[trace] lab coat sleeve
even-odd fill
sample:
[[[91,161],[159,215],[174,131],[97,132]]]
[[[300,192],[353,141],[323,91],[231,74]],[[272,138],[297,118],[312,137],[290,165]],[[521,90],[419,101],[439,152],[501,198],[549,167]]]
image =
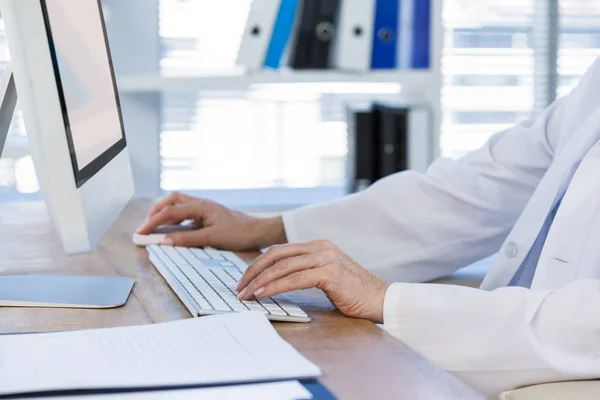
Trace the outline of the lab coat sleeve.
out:
[[[331,240],[362,265],[390,281],[421,282],[440,277],[497,252],[552,162],[554,155],[576,130],[582,115],[592,115],[597,103],[589,100],[597,96],[597,89],[600,85],[600,61],[596,61],[571,94],[548,107],[539,117],[495,135],[481,148],[458,160],[444,158],[434,162],[426,174],[411,171],[398,173],[376,183],[361,193],[341,198],[328,203],[309,206],[284,214],[284,224],[289,242],[301,242],[322,239]]]
[[[533,384],[566,380],[597,379],[600,375],[600,315],[596,306],[600,303],[600,280],[579,280],[560,289],[549,291],[534,291],[518,287],[508,287],[489,292],[472,288],[446,285],[398,283],[391,285],[386,294],[384,309],[384,326],[387,331],[424,356],[452,373],[490,398],[495,398],[503,391]]]
[[[305,207],[284,214],[283,221],[289,242],[302,242],[321,239],[331,240],[360,264],[387,279],[395,281],[422,282],[442,276],[496,252],[525,206],[543,175],[551,163],[566,102],[561,100],[550,107],[536,120],[519,125],[494,136],[480,149],[458,160],[444,158],[435,162],[425,174],[409,171],[396,174],[377,182],[365,191],[326,203]]]

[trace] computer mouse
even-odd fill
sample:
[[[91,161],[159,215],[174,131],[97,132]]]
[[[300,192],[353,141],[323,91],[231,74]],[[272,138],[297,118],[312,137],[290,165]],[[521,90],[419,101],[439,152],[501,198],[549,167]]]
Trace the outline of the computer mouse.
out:
[[[166,236],[166,234],[152,234],[144,235],[135,233],[132,238],[134,244],[137,246],[143,247],[151,245],[157,245],[161,244],[163,240]]]
[[[198,228],[190,224],[184,224],[174,225],[164,225],[159,227],[153,232],[149,234],[144,235],[144,234],[135,233],[132,239],[134,244],[138,246],[143,247],[151,245],[157,245],[161,244],[164,238],[170,233],[181,231],[188,231],[198,229]]]

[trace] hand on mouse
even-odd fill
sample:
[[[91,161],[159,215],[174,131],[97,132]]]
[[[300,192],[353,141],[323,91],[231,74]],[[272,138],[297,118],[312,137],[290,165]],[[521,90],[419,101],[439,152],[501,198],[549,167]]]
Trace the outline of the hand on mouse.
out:
[[[197,198],[175,192],[159,202],[152,208],[145,224],[138,230],[138,234],[149,234],[156,230],[159,226],[179,224],[186,220],[192,220],[197,230],[168,233],[163,241],[163,245],[190,247],[215,247],[226,250],[240,251],[257,249],[287,242],[286,236],[281,217],[270,218],[266,219],[252,217],[240,212],[231,210],[221,205],[211,201]]]

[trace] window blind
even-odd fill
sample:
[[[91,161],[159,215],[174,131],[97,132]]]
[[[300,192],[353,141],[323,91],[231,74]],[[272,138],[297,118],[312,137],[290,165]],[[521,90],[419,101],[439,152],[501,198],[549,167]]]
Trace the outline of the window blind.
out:
[[[534,0],[447,0],[444,4],[445,46],[442,62],[444,81],[442,92],[442,103],[443,121],[440,142],[442,156],[457,158],[479,147],[494,133],[501,131],[530,116],[535,104],[534,81],[536,64],[535,57],[533,19],[535,8]]]
[[[575,86],[581,77],[600,54],[600,3],[593,0],[561,0],[559,4],[559,13],[560,19],[559,28],[557,70],[558,81],[557,86],[557,96],[564,96]]]

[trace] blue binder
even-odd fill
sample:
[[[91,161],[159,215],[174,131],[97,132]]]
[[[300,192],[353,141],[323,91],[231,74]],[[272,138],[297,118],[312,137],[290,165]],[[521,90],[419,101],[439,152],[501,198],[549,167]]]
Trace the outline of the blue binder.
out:
[[[278,69],[289,41],[296,16],[299,0],[281,0],[280,6],[276,21],[274,26],[272,35],[265,59],[265,67],[274,69]]]
[[[300,382],[313,396],[313,400],[335,400],[335,398],[331,392],[317,380],[311,379],[313,380],[301,380]]]
[[[377,0],[376,5],[374,27],[371,66],[372,69],[392,69],[396,68],[397,62],[397,46],[399,35],[400,5],[398,0]]]
[[[411,62],[411,67],[415,69],[426,69],[430,68],[431,60],[430,61],[431,45],[431,0],[415,0],[414,3],[413,28],[413,40]]]

